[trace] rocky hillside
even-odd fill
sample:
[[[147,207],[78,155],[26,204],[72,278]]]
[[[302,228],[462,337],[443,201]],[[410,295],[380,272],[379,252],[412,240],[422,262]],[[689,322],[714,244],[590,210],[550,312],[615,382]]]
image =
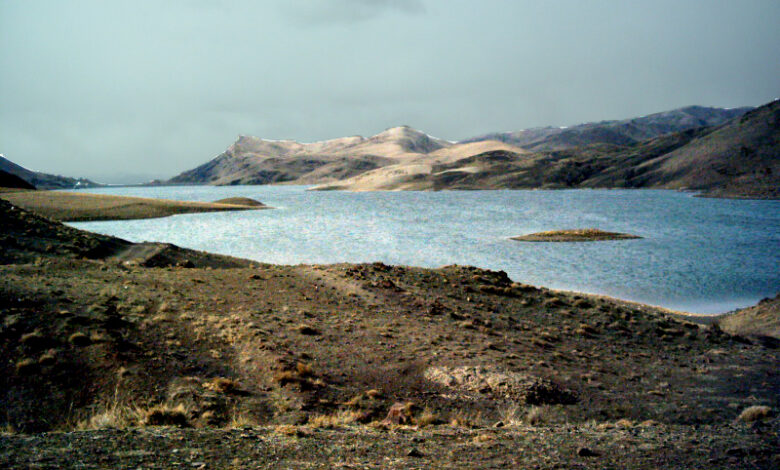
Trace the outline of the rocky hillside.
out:
[[[695,106],[692,106],[631,119],[596,122],[567,127],[547,127],[503,133],[491,134],[469,139],[466,141],[497,140],[513,144],[534,151],[552,151],[593,144],[629,145],[668,134],[703,127],[717,126],[743,114],[753,108],[746,107],[729,109]]]
[[[755,109],[718,126],[695,128],[625,145],[604,142],[552,151],[519,154],[509,150],[491,151],[442,164],[434,164],[426,174],[411,174],[388,185],[382,175],[387,169],[373,170],[349,179],[324,186],[329,189],[369,190],[374,189],[489,189],[575,188],[579,187],[602,188],[646,188],[685,189],[701,191],[706,195],[722,197],[780,198],[780,100]],[[394,168],[397,175],[403,170],[404,164]]]
[[[39,189],[68,189],[94,187],[100,186],[99,184],[83,178],[74,178],[32,171],[27,169],[12,162],[0,154],[0,170],[7,172],[18,177]]]

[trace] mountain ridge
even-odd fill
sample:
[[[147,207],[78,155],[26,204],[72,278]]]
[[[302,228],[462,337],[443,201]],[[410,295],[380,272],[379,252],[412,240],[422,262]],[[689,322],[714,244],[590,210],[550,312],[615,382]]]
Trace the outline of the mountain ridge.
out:
[[[757,108],[735,108],[731,109],[691,106],[630,119],[596,122],[563,128],[544,127],[509,133],[495,133],[455,142],[439,139],[407,126],[392,127],[370,137],[353,136],[302,144],[293,140],[276,141],[242,135],[221,154],[210,161],[169,180],[172,184],[312,184],[323,190],[390,190],[509,189],[593,187],[691,189],[722,197],[780,197],[773,172],[777,155],[777,131],[771,124],[773,113],[761,110],[777,108],[777,101]],[[764,117],[757,120],[746,116],[753,116],[757,113]]]

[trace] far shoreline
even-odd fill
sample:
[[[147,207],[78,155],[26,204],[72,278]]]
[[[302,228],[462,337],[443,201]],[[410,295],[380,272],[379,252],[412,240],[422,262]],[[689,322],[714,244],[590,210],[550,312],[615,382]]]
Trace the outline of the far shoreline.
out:
[[[184,201],[80,192],[70,190],[62,191],[29,190],[0,192],[0,197],[19,207],[60,222],[78,222],[132,220],[166,217],[179,214],[271,209],[258,201],[251,200],[231,202],[210,202]]]

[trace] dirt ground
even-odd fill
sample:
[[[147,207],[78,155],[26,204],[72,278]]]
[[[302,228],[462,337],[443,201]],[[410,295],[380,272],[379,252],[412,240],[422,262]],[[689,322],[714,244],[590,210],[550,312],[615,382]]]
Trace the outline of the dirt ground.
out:
[[[510,280],[505,273],[464,266],[429,269],[381,264],[276,266],[202,253],[163,244],[137,244],[83,232],[39,217],[0,201],[4,231],[0,240],[0,349],[4,432],[0,437],[0,465],[12,468],[648,468],[778,468],[779,350],[772,337],[730,335],[711,322],[617,300],[538,288]],[[401,411],[386,420],[391,407]]]

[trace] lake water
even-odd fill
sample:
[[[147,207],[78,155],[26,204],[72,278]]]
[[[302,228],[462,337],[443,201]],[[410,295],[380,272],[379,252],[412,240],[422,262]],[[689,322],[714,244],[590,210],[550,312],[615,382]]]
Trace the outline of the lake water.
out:
[[[447,264],[465,264],[506,271],[514,280],[547,287],[600,294],[692,312],[717,313],[753,304],[780,291],[780,201],[753,201],[696,198],[688,194],[670,191],[630,190],[385,192],[315,192],[299,186],[241,186],[225,187],[191,186],[142,188],[98,188],[88,192],[187,200],[209,201],[236,196],[252,197],[276,208],[271,210],[179,215],[166,218],[128,221],[72,223],[75,227],[137,241],[164,241],[187,247],[277,264],[368,262],[436,267]],[[507,239],[512,236],[546,230],[587,227],[637,234],[644,239],[585,243],[524,243]]]

